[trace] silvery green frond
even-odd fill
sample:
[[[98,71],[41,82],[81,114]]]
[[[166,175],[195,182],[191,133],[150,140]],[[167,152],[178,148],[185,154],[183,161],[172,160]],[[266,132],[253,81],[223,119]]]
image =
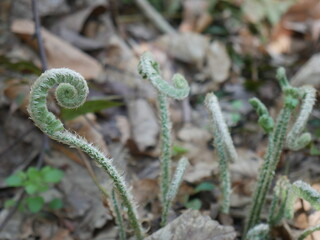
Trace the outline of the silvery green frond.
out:
[[[287,136],[286,143],[289,148],[293,150],[299,150],[303,148],[311,142],[311,135],[308,133],[302,133],[304,129],[308,119],[311,113],[316,100],[316,90],[314,87],[310,86],[305,86],[300,88],[303,97],[301,106],[299,114],[292,127]]]
[[[180,159],[176,168],[176,170],[169,187],[164,207],[162,214],[162,220],[161,225],[163,226],[166,224],[167,220],[168,213],[172,203],[178,192],[178,190],[182,181],[184,173],[189,163],[187,158],[184,157]]]
[[[226,123],[224,118],[217,98],[213,93],[209,93],[208,95],[207,93],[205,100],[205,104],[208,109],[210,112],[213,123],[213,131],[217,130],[219,133],[224,144],[229,157],[231,162],[233,162],[237,161],[238,157],[238,155],[235,148]]]
[[[100,164],[101,166],[111,178],[117,191],[128,211],[128,217],[137,239],[139,240],[143,239],[144,234],[140,223],[138,217],[137,211],[130,192],[127,188],[124,180],[112,164],[112,160],[106,157],[95,147],[84,139],[64,129],[62,122],[56,118],[54,114],[48,111],[46,99],[49,89],[58,84],[55,95],[59,104],[60,105],[67,108],[75,108],[81,106],[84,102],[88,93],[88,87],[86,82],[80,74],[68,69],[63,68],[61,69],[52,69],[45,72],[36,80],[31,89],[29,101],[28,110],[31,118],[39,128],[51,138],[55,140],[73,147],[78,148],[89,155],[94,160]]]
[[[288,202],[287,200],[286,209],[286,217],[289,219],[293,218],[294,212],[294,204],[297,199],[297,198],[301,198],[307,201],[311,204],[311,206],[317,210],[320,210],[320,193],[308,184],[300,180],[297,180],[299,181],[294,182],[291,187],[289,191]]]
[[[177,74],[173,76],[173,85],[171,85],[161,77],[158,63],[154,59],[150,52],[145,52],[140,58],[138,66],[138,71],[140,75],[144,78],[148,79],[159,92],[164,94],[169,97],[181,100],[185,98],[189,95],[190,88],[186,80],[181,74]]]
[[[211,115],[213,127],[214,144],[217,150],[218,155],[219,159],[220,180],[222,195],[222,210],[225,214],[229,212],[230,199],[231,189],[230,175],[229,168],[229,162],[237,161],[238,157],[234,146],[227,126],[223,116],[217,99],[215,95],[212,93],[206,95],[205,103]]]

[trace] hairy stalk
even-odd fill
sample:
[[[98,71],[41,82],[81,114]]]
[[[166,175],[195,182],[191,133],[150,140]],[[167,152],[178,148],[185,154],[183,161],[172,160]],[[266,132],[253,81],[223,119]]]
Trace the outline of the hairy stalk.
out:
[[[160,114],[161,130],[161,169],[160,182],[162,191],[161,198],[162,203],[165,204],[169,186],[170,185],[171,167],[171,124],[169,115],[168,106],[167,100],[165,95],[159,92],[158,97],[158,101]]]
[[[185,170],[188,165],[189,164],[187,159],[185,158],[181,158],[178,163],[175,174],[174,174],[171,185],[169,187],[166,200],[165,203],[164,208],[162,212],[162,219],[161,226],[165,226],[166,225],[168,213],[172,203],[177,193],[181,183]]]
[[[298,240],[303,240],[309,235],[316,231],[320,231],[320,224],[315,226],[314,226],[307,229],[302,232],[301,234],[298,238]]]
[[[265,156],[265,161],[260,171],[258,182],[255,189],[251,208],[245,229],[245,234],[253,227],[258,224],[263,206],[265,202],[266,196],[271,184],[284,144],[287,130],[290,119],[293,111],[299,103],[299,93],[298,89],[291,87],[288,82],[286,78],[284,69],[280,68],[277,73],[277,77],[282,89],[284,93],[284,107],[281,111],[277,120],[276,126],[268,131],[269,135],[269,141],[268,148],[267,152]],[[262,115],[258,110],[258,114],[261,120]],[[264,127],[260,121],[259,122],[266,131],[265,126]],[[257,110],[255,106],[253,107]]]
[[[126,240],[126,233],[122,216],[120,209],[114,189],[113,189],[111,194],[113,206],[114,208],[116,222],[119,228],[119,236],[120,240]]]
[[[160,114],[161,136],[161,163],[160,184],[161,192],[162,214],[162,224],[165,224],[167,220],[168,208],[171,204],[173,197],[168,197],[170,189],[171,169],[171,124],[169,115],[167,97],[170,97],[176,99],[181,100],[187,97],[189,93],[190,89],[188,83],[183,76],[179,74],[175,74],[172,79],[173,81],[173,85],[171,85],[166,81],[162,79],[158,63],[155,61],[150,53],[146,52],[141,56],[140,61],[138,67],[139,74],[144,78],[149,80],[158,91],[158,102]],[[171,185],[175,184],[172,181]]]
[[[225,214],[229,212],[230,198],[231,189],[230,176],[229,169],[228,168],[229,162],[235,161],[238,157],[234,146],[228,129],[224,119],[217,99],[214,94],[207,94],[205,101],[205,103],[211,114],[213,126],[214,144],[217,150],[219,160],[220,178],[222,194],[222,210]]]
[[[308,184],[300,180],[295,182],[290,186],[288,197],[286,204],[286,208],[285,213],[286,218],[289,219],[293,218],[294,212],[294,204],[297,199],[297,198],[301,198],[309,202],[316,210],[320,210],[320,193],[313,188]]]
[[[286,177],[281,177],[278,181],[276,185],[274,194],[275,194],[274,198],[281,203],[280,207],[278,209],[277,215],[275,215],[273,204],[271,206],[269,214],[269,219],[268,221],[270,226],[277,225],[284,217],[288,219],[292,219],[294,215],[294,204],[299,197],[309,202],[311,206],[317,210],[320,210],[320,192],[317,191],[308,184],[300,180],[290,184]],[[307,229],[299,236],[298,240],[303,240],[307,236],[315,231],[320,230],[320,225],[316,225],[318,226],[311,227]]]
[[[285,213],[287,198],[288,200],[288,193],[290,186],[290,184],[288,178],[284,176],[281,176],[277,181],[276,185],[274,189],[274,193],[271,204],[269,210],[268,222],[269,226],[275,226],[279,224],[283,218]],[[277,205],[281,204],[280,205],[280,206]]]
[[[311,142],[311,134],[307,132],[306,133],[302,133],[304,129],[308,119],[311,113],[316,100],[316,90],[314,87],[310,86],[305,86],[300,88],[302,95],[303,100],[301,105],[299,114],[294,124],[289,132],[287,136],[286,143],[288,147],[292,150],[299,150],[303,148]]]
[[[85,80],[81,75],[69,69],[64,68],[60,69],[51,69],[42,74],[35,82],[31,89],[28,110],[31,118],[38,127],[51,138],[72,147],[78,148],[89,155],[94,160],[101,165],[112,179],[115,187],[119,195],[128,211],[128,217],[137,239],[143,239],[143,232],[142,227],[138,219],[137,211],[130,192],[127,188],[123,178],[112,164],[112,159],[107,158],[94,146],[78,136],[64,129],[62,122],[56,118],[54,114],[48,111],[47,106],[47,97],[49,89],[58,84],[55,94],[59,105],[68,108],[75,108],[83,104],[88,93],[88,88]]]

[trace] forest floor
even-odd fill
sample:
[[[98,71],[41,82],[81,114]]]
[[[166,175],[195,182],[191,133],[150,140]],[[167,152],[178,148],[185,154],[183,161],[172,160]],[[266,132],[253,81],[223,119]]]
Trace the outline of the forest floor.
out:
[[[88,98],[92,103],[83,114],[74,115],[60,110],[51,96],[48,99],[50,110],[63,119],[65,126],[94,144],[106,155],[112,157],[117,168],[125,177],[132,190],[143,224],[150,239],[162,239],[155,232],[160,231],[161,208],[158,181],[160,169],[160,133],[156,92],[150,82],[141,78],[137,70],[140,54],[150,50],[159,64],[164,78],[169,80],[176,71],[185,76],[191,88],[190,96],[182,101],[170,100],[170,116],[172,123],[172,143],[173,168],[181,156],[187,157],[190,163],[185,173],[180,189],[169,214],[170,231],[180,233],[182,223],[195,230],[187,239],[240,239],[250,207],[251,198],[267,146],[267,137],[257,123],[258,117],[247,100],[255,96],[266,104],[271,115],[275,117],[283,106],[280,87],[276,79],[276,69],[283,65],[293,86],[312,85],[319,91],[320,85],[320,43],[320,3],[315,0],[256,1],[252,0],[223,1],[195,0],[150,0],[154,9],[160,13],[160,19],[153,15],[149,16],[149,3],[141,0],[82,0],[78,1],[60,0],[46,0],[38,1],[37,11],[32,11],[32,0],[1,0],[0,5],[0,234],[0,239],[46,239],[50,240],[95,239],[118,239],[118,229],[107,196],[111,195],[112,182],[94,162],[77,150],[50,140],[35,127],[26,111],[30,87],[44,69],[64,67],[77,71],[87,80],[90,90]],[[239,156],[239,161],[230,164],[232,192],[229,215],[220,212],[221,194],[219,176],[218,158],[214,147],[209,114],[203,103],[205,95],[211,91],[217,95]],[[292,182],[301,179],[320,191],[320,111],[317,103],[307,125],[307,130],[312,133],[312,143],[300,151],[284,149],[275,176],[286,175]],[[25,191],[23,187],[9,187],[7,178],[19,170],[26,173],[32,169],[43,169],[46,165],[55,169],[56,184],[50,184],[39,194],[44,201],[39,209],[32,211],[32,207],[37,208],[36,196]],[[308,202],[302,200],[296,203],[294,219],[284,222],[273,230],[274,239],[294,240],[302,230],[320,223],[320,212],[314,211]],[[39,55],[39,35],[35,34],[34,13],[40,16],[45,59]],[[305,239],[320,240],[319,231]],[[205,230],[198,227],[205,218],[208,224]],[[262,213],[262,222],[266,219],[268,212],[267,206]],[[271,190],[266,203],[269,204],[273,194]],[[128,237],[133,234],[128,223]],[[180,238],[171,239],[186,239],[182,232]]]

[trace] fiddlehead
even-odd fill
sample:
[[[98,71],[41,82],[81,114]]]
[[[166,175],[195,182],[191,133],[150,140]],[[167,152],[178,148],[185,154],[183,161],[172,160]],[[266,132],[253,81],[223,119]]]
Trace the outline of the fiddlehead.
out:
[[[237,160],[238,158],[234,145],[227,126],[224,119],[216,96],[212,93],[213,94],[207,94],[205,101],[206,106],[210,112],[213,125],[214,144],[217,150],[219,161],[220,174],[221,188],[223,194],[222,207],[222,212],[228,213],[229,209],[231,188],[229,168],[228,167],[229,163]]]
[[[48,91],[57,84],[59,84],[56,90],[56,97],[58,102],[60,106],[67,108],[75,108],[81,106],[84,102],[87,96],[88,92],[88,88],[85,79],[78,73],[66,68],[60,69],[52,69],[42,74],[37,80],[34,84],[31,89],[29,101],[28,111],[32,119],[35,123],[42,131],[51,136],[58,131],[64,130],[63,124],[55,115],[48,111],[46,99],[48,94]]]
[[[286,142],[288,147],[292,150],[299,150],[303,148],[310,143],[311,139],[311,134],[307,132],[303,133],[302,133],[304,129],[308,119],[311,113],[316,100],[316,89],[311,86],[305,86],[300,88],[302,92],[302,98],[303,98],[299,114],[295,122],[292,127],[287,136]]]
[[[88,92],[88,88],[85,80],[81,75],[69,69],[64,68],[62,69],[52,69],[45,72],[37,79],[31,89],[28,110],[31,118],[39,128],[53,139],[73,147],[79,148],[90,156],[94,160],[102,166],[102,167],[112,179],[116,190],[128,211],[128,217],[136,236],[139,240],[143,238],[143,231],[141,225],[138,220],[138,215],[130,192],[127,188],[123,178],[112,164],[112,159],[106,158],[100,151],[85,140],[64,129],[62,122],[55,117],[53,113],[49,112],[47,108],[46,99],[49,89],[53,87],[57,84],[59,85],[56,91],[56,95],[59,104],[67,108],[72,108],[80,106],[85,100]]]
[[[256,98],[253,98],[249,100],[250,103],[257,113],[259,117],[258,124],[263,128],[266,133],[271,133],[274,127],[274,122],[268,111],[266,107],[260,100]]]
[[[181,74],[175,74],[172,79],[174,85],[170,85],[167,81],[163,80],[160,74],[159,64],[154,60],[154,58],[148,51],[141,56],[140,61],[138,67],[139,74],[145,79],[149,79],[155,88],[161,93],[169,97],[176,99],[181,100],[185,98],[189,95],[190,88],[187,81],[185,79]]]
[[[277,72],[277,78],[280,85],[284,94],[284,106],[278,115],[277,120],[275,126],[272,131],[268,132],[269,140],[267,152],[264,158],[265,160],[262,167],[260,171],[259,178],[254,192],[252,204],[248,219],[246,224],[245,231],[246,232],[257,224],[259,220],[263,206],[265,202],[266,196],[269,189],[284,145],[288,126],[292,113],[299,103],[299,89],[290,86],[286,76],[284,68],[279,68]],[[260,105],[255,107],[258,109],[258,114],[264,116],[263,112],[265,112],[261,106],[256,100],[254,100],[254,104]]]
[[[166,225],[168,211],[171,203],[177,191],[171,191],[170,186],[176,185],[174,182],[170,185],[171,173],[171,124],[169,115],[167,97],[171,97],[175,99],[182,100],[188,96],[190,89],[188,83],[183,76],[179,74],[175,74],[172,79],[173,81],[173,85],[171,85],[161,77],[158,63],[153,58],[148,51],[141,56],[138,67],[139,74],[144,78],[149,79],[153,85],[158,91],[158,104],[160,113],[161,135],[161,163],[160,184],[161,192],[162,214],[162,226]],[[181,165],[179,162],[178,166],[182,166],[186,167],[186,163]],[[181,171],[177,168],[182,174],[185,170]],[[178,172],[174,175],[177,176]]]
[[[290,219],[293,218],[294,212],[294,204],[297,199],[297,198],[301,198],[309,202],[313,208],[314,207],[316,210],[320,210],[320,193],[313,188],[308,184],[300,180],[299,180],[295,182],[290,186],[287,200],[285,214],[286,218]]]

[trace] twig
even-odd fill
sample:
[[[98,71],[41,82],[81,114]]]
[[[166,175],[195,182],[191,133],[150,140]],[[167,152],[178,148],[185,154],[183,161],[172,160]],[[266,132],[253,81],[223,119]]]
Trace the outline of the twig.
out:
[[[47,64],[47,60],[42,38],[41,31],[41,25],[38,10],[37,0],[32,0],[32,8],[35,25],[35,36],[37,40],[40,57],[41,61],[42,69],[43,72],[47,70],[48,68]]]
[[[145,0],[135,0],[136,5],[140,8],[148,19],[155,24],[160,31],[167,34],[171,34],[176,32],[174,28],[153,8],[150,4],[150,3]]]
[[[35,23],[35,36],[37,39],[40,57],[41,61],[42,69],[43,72],[47,70],[47,60],[43,44],[43,41],[41,33],[41,29],[40,20],[38,12],[37,0],[32,0],[32,7],[33,15]],[[13,207],[0,225],[0,232],[4,229],[7,224],[18,208],[21,202],[24,198],[26,194],[27,193],[23,190],[22,190],[16,195],[18,199],[17,199],[16,203]],[[46,151],[49,147],[48,141],[48,137],[44,134],[43,135],[43,142],[42,146],[41,151],[37,160],[36,166],[39,170],[42,167],[43,163],[44,156]],[[33,130],[36,129],[33,127],[29,129],[22,135],[22,136],[0,153],[0,157],[13,147]]]
[[[8,212],[8,213],[6,217],[5,216],[3,221],[0,225],[0,232],[3,231],[3,230],[16,211],[18,208],[26,193],[22,188],[16,195],[16,203]]]

